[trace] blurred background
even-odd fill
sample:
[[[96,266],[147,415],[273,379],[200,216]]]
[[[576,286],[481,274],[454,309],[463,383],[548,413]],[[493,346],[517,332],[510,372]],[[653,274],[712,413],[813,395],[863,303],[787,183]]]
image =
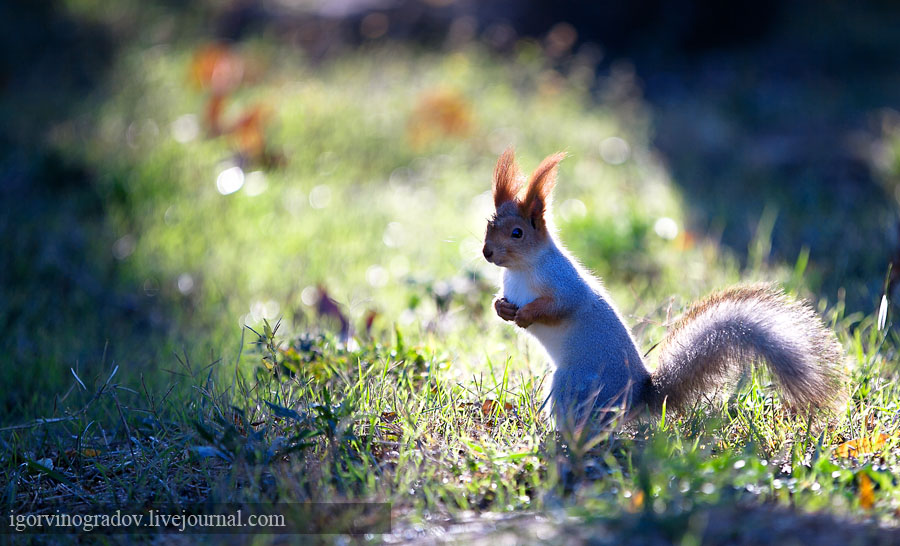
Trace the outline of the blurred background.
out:
[[[74,0],[5,1],[0,8],[0,312],[0,377],[6,385],[0,420],[32,413],[70,383],[67,367],[91,374],[113,361],[153,378],[171,365],[174,352],[194,354],[206,363],[237,358],[243,328],[282,318],[293,332],[328,328],[345,341],[390,335],[394,328],[441,335],[475,354],[502,352],[488,308],[497,272],[478,258],[493,164],[502,149],[515,144],[525,171],[554,151],[566,150],[555,208],[562,237],[607,282],[648,346],[663,322],[644,321],[675,298],[686,302],[726,283],[768,277],[827,305],[868,314],[877,308],[890,264],[900,261],[898,209],[900,178],[900,8],[896,3],[658,0],[571,3],[518,0],[305,0],[162,2]]]

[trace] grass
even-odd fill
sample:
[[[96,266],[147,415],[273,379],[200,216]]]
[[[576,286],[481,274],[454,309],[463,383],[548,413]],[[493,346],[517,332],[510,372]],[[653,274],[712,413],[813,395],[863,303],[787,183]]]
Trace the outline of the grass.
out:
[[[558,443],[542,411],[549,371],[541,351],[488,310],[497,272],[479,258],[480,240],[490,208],[489,178],[497,153],[513,142],[526,169],[560,148],[572,156],[562,164],[556,206],[561,237],[606,283],[644,347],[649,349],[690,301],[717,287],[744,280],[775,279],[801,297],[812,297],[816,266],[801,255],[795,264],[767,263],[771,220],[761,219],[747,268],[705,234],[688,232],[678,192],[649,144],[652,121],[627,70],[596,76],[576,58],[563,71],[546,64],[537,45],[524,42],[510,58],[498,59],[472,46],[440,56],[389,45],[314,65],[296,53],[260,40],[240,45],[250,77],[228,96],[227,120],[260,104],[272,115],[262,130],[267,152],[253,156],[240,135],[208,137],[203,116],[210,92],[192,84],[193,47],[131,49],[118,60],[109,83],[49,132],[52,156],[34,170],[70,181],[58,194],[47,192],[8,216],[2,234],[18,232],[7,270],[3,382],[22,387],[5,395],[6,413],[0,433],[0,480],[4,507],[17,513],[41,513],[98,503],[140,506],[155,503],[364,500],[392,502],[397,537],[415,537],[441,522],[487,521],[490,513],[512,513],[527,519],[516,530],[532,540],[542,520],[558,532],[575,522],[580,531],[605,528],[610,541],[656,537],[669,541],[692,541],[709,509],[776,507],[896,527],[900,505],[896,332],[872,315],[847,314],[839,297],[818,305],[845,347],[850,378],[847,410],[826,421],[808,421],[787,413],[765,376],[750,373],[733,394],[704,400],[683,414],[628,426],[590,446]],[[241,190],[223,196],[216,179],[238,165],[245,179]]]

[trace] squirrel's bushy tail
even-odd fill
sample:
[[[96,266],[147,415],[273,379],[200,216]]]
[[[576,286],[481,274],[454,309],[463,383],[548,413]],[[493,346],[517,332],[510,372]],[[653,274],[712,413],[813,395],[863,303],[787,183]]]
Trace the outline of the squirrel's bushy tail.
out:
[[[757,284],[731,288],[711,295],[692,306],[662,342],[657,369],[652,375],[651,408],[659,412],[664,400],[668,409],[676,409],[697,399],[699,395],[720,384],[732,368],[765,361],[786,402],[797,409],[818,408],[832,408],[841,398],[841,385],[843,381],[842,349],[833,332],[827,329],[809,305],[790,298],[782,291],[769,284]]]

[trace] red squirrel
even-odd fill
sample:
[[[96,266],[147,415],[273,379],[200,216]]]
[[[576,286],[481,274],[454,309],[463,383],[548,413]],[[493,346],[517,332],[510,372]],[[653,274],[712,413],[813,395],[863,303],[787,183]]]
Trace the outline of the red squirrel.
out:
[[[512,148],[500,155],[493,177],[494,215],[487,224],[483,254],[487,261],[503,268],[502,288],[493,306],[499,317],[524,329],[542,344],[555,366],[550,395],[557,427],[581,429],[588,422],[603,423],[623,411],[628,416],[646,408],[658,415],[664,406],[677,411],[724,382],[730,369],[764,360],[789,405],[799,409],[831,408],[839,401],[843,378],[841,346],[833,332],[826,328],[809,305],[792,299],[771,284],[742,285],[717,292],[692,305],[661,342],[656,370],[649,371],[625,322],[601,282],[581,266],[562,245],[553,230],[549,207],[559,162],[566,156],[562,152],[549,156],[535,170],[524,187]]]

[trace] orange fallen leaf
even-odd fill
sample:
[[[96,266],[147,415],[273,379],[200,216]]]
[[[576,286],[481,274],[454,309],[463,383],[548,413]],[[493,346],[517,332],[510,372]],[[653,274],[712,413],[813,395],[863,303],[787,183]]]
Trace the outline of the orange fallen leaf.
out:
[[[408,137],[412,146],[419,149],[442,137],[463,137],[469,134],[473,125],[473,115],[471,106],[462,94],[454,90],[444,89],[440,89],[427,92],[421,96],[410,118],[407,129]]]
[[[874,505],[875,500],[874,491],[874,485],[872,481],[865,473],[859,475],[859,501],[860,505],[863,509],[870,510]]]
[[[91,448],[85,448],[81,450],[80,455],[84,457],[96,457],[102,454],[99,450]],[[65,454],[70,460],[75,458],[80,454],[77,450],[69,448],[71,449],[66,450]]]
[[[866,438],[859,438],[842,443],[835,448],[835,455],[844,458],[857,457],[862,454],[877,453],[891,436],[883,433]]]
[[[262,159],[266,152],[266,146],[265,129],[271,113],[264,106],[256,105],[247,110],[226,132],[230,134],[238,151],[245,157],[255,161]]]
[[[192,82],[200,88],[210,89],[217,94],[226,93],[236,88],[242,81],[245,68],[243,59],[224,44],[213,43],[202,48],[195,53],[190,69]]]
[[[644,498],[644,494],[642,490],[638,490],[633,493],[631,498],[630,509],[633,512],[639,510],[643,506]]]
[[[683,230],[676,236],[675,243],[676,247],[680,250],[686,250],[691,249],[695,245],[696,241],[696,236],[691,232],[687,230]]]
[[[490,415],[499,408],[499,402],[491,399],[486,399],[482,404],[481,408],[482,414],[486,417]],[[503,408],[505,411],[509,411],[513,409],[513,405],[507,402],[503,404]]]

